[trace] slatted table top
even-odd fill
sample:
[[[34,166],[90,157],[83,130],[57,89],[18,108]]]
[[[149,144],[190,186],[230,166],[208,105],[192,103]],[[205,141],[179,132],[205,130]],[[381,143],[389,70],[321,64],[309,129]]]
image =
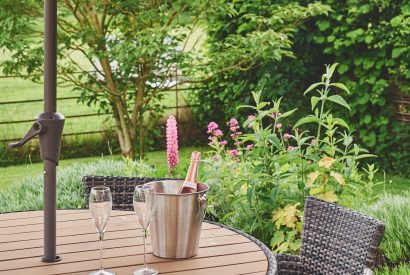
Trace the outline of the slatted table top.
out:
[[[57,254],[63,259],[59,262],[46,264],[40,261],[43,254],[43,211],[11,213],[0,215],[0,274],[27,274],[31,275],[62,274],[86,274],[90,271],[99,269],[99,248],[97,233],[88,210],[57,210]],[[199,252],[197,256],[184,260],[172,260],[159,258],[153,255],[149,243],[147,247],[148,253],[147,257],[148,265],[159,270],[160,274],[191,275],[210,274],[214,275],[245,274],[265,275],[268,268],[268,260],[262,249],[248,238],[228,229],[205,222],[202,228]],[[105,234],[104,249],[104,268],[116,272],[117,275],[130,274],[138,267],[143,266],[143,251],[141,231],[135,215],[128,211],[112,211],[110,220]]]

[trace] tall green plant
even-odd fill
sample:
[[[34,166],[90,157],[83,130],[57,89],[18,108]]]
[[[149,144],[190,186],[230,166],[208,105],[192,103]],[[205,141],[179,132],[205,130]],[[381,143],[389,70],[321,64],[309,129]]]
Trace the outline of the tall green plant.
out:
[[[212,155],[204,174],[207,181],[211,185],[209,213],[222,222],[241,229],[270,244],[275,252],[297,252],[299,248],[304,200],[309,195],[331,202],[339,202],[343,196],[349,197],[353,192],[353,187],[367,186],[374,169],[369,167],[369,179],[360,170],[360,160],[373,156],[353,141],[352,131],[346,131],[350,128],[344,120],[333,115],[335,106],[344,106],[348,111],[349,105],[337,91],[349,92],[342,83],[333,83],[331,80],[337,64],[327,66],[320,82],[312,85],[304,92],[308,94],[316,91],[319,96],[311,95],[311,105],[313,114],[298,120],[292,132],[287,132],[289,120],[298,110],[283,111],[281,106],[282,98],[271,102],[263,101],[261,92],[252,92],[254,104],[238,106],[251,110],[252,114],[245,120],[241,130],[237,120],[232,118],[229,123],[231,141],[229,141],[216,123],[212,121],[208,126],[208,130]],[[309,123],[313,123],[312,131],[300,129]]]

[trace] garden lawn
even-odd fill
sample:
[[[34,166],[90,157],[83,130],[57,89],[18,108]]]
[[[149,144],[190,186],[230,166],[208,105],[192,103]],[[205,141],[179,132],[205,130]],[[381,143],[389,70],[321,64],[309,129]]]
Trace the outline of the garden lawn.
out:
[[[0,167],[0,189],[22,180],[26,177],[31,176],[41,175],[42,171],[43,163],[35,163],[28,165],[21,165],[5,167]],[[150,164],[154,165],[157,169],[158,175],[165,175],[168,173],[166,153],[165,151],[155,151],[146,153],[146,161]],[[75,163],[88,163],[93,162],[100,159],[111,159],[118,160],[122,157],[118,155],[113,156],[102,156],[82,158],[60,160],[59,169],[73,165]],[[180,159],[181,167],[187,166],[191,152],[195,150],[205,152],[207,148],[205,147],[188,147],[180,149]]]
[[[386,175],[386,179],[385,186],[382,185],[377,188],[381,191],[385,190],[387,193],[396,194],[402,194],[403,191],[410,191],[410,178],[396,175]],[[383,177],[385,177],[381,174],[378,174],[376,178],[381,181],[383,181]]]
[[[43,95],[43,85],[34,83],[28,80],[17,78],[0,78],[0,102],[8,102],[12,101],[42,99]],[[32,102],[12,104],[0,104],[0,122],[16,121],[23,120],[34,120],[35,116],[43,110],[43,100],[36,102]],[[64,129],[64,133],[73,133],[104,130],[109,128],[113,123],[110,115],[101,114],[97,116],[79,117],[66,119]],[[77,99],[58,100],[58,111],[67,117],[68,116],[90,114],[96,114],[99,109],[95,106],[90,106],[77,102]],[[22,137],[31,126],[32,122],[0,124],[0,140]],[[166,92],[161,102],[171,109],[167,109],[164,115],[174,114],[176,103],[175,93],[171,92]],[[71,91],[71,88],[58,88],[58,98],[67,97],[79,96],[81,92],[75,91]],[[187,105],[189,91],[184,91],[179,93],[179,106]]]

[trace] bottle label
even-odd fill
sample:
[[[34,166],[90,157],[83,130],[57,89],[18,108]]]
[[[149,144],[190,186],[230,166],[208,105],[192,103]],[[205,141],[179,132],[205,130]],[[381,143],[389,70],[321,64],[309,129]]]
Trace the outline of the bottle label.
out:
[[[183,187],[187,187],[195,190],[197,189],[197,183],[188,181],[186,181],[183,183]]]

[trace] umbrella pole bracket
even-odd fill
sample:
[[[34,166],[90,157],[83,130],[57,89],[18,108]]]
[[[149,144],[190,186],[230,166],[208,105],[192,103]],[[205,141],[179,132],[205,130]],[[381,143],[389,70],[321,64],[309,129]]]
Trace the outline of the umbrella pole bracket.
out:
[[[65,119],[62,114],[55,112],[43,112],[37,116],[36,120],[26,134],[20,141],[8,144],[10,148],[17,148],[22,146],[30,140],[38,136],[40,143],[40,150],[41,156],[44,162],[44,256],[41,261],[49,263],[60,261],[62,258],[56,255],[56,167],[59,162],[60,147]]]
[[[47,113],[42,113],[37,116],[37,119],[29,130],[25,135],[20,141],[8,144],[9,148],[16,148],[21,147],[25,144],[30,140],[38,136],[40,140],[40,149],[41,155],[43,160],[48,160],[53,162],[58,166],[59,159],[60,147],[63,129],[65,120],[64,116],[57,112],[53,113],[49,113],[45,112]]]

